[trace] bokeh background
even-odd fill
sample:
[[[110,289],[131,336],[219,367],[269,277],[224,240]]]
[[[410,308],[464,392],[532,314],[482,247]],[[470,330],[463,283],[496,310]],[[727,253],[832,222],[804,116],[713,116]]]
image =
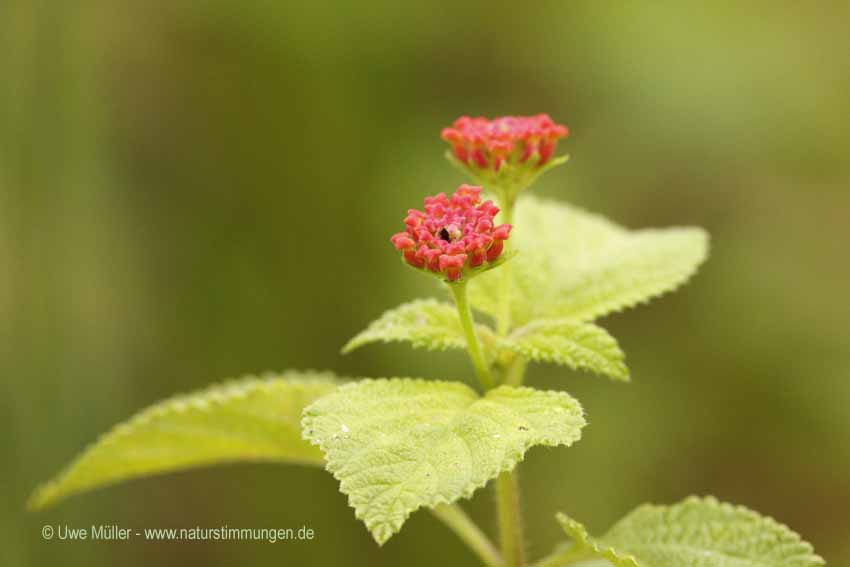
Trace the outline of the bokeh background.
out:
[[[36,515],[22,509],[28,493],[104,430],[155,400],[245,372],[290,368],[330,368],[346,375],[464,377],[471,371],[462,354],[412,352],[404,346],[376,346],[342,358],[339,346],[383,310],[414,297],[439,294],[430,281],[401,268],[387,238],[425,194],[453,189],[462,179],[444,160],[439,130],[461,114],[549,113],[572,130],[562,148],[572,161],[544,178],[535,191],[605,214],[630,227],[700,224],[712,233],[712,257],[693,281],[678,293],[603,321],[627,351],[634,383],[623,385],[553,367],[533,366],[529,380],[535,386],[567,389],[582,401],[591,419],[582,441],[570,450],[533,450],[522,467],[530,555],[541,556],[560,538],[552,514],[563,509],[599,532],[641,501],[671,502],[692,493],[716,495],[774,516],[804,534],[833,565],[850,563],[850,300],[850,74],[850,6],[845,2],[532,2],[502,6],[487,2],[240,2],[219,0],[126,2],[5,0],[0,6],[0,561],[4,565],[430,565],[474,562],[463,546],[428,514],[419,512],[381,551],[374,545],[328,474],[312,468],[236,465],[137,481],[74,498]],[[319,539],[300,543],[43,543],[39,531],[44,524],[116,523],[136,527],[313,527]],[[466,507],[489,528],[493,521],[490,491],[482,490]]]

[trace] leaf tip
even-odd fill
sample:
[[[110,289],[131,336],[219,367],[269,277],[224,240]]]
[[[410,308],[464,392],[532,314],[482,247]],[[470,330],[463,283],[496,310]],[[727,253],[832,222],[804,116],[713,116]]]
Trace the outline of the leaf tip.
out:
[[[631,382],[631,373],[628,367],[622,362],[617,363],[609,374],[610,378],[615,381],[628,383]]]
[[[372,530],[370,532],[374,540],[380,548],[391,538],[393,534],[390,530],[378,528],[380,529]]]
[[[30,495],[26,502],[25,507],[26,511],[31,512],[37,512],[46,508],[49,504],[51,500],[49,493],[49,485],[40,485]]]

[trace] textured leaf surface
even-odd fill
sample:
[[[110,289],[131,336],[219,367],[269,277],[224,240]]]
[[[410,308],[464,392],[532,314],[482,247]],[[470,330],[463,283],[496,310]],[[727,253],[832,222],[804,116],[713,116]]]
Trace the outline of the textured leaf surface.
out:
[[[385,313],[347,343],[343,348],[343,353],[347,353],[367,344],[377,342],[409,342],[415,348],[425,348],[431,350],[444,350],[450,348],[466,349],[466,344],[456,307],[452,304],[431,299],[425,299],[406,303]],[[486,341],[492,334],[485,326],[479,325],[479,336]]]
[[[197,393],[175,397],[149,407],[103,436],[74,460],[66,470],[36,491],[30,501],[30,507],[41,508],[75,493],[124,480],[200,466],[233,461],[277,461],[321,465],[323,461],[321,452],[301,439],[300,418],[305,406],[336,388],[338,382],[331,373],[290,371],[279,375],[249,377],[215,386]]]
[[[701,228],[676,228],[629,231],[603,218],[570,206],[525,196],[517,204],[511,244],[519,253],[510,266],[512,320],[516,326],[538,318],[567,318],[588,322],[609,313],[630,307],[676,288],[690,277],[707,256],[708,236]],[[470,281],[471,301],[478,310],[497,316],[500,271],[496,270]]]
[[[814,552],[811,545],[801,540],[800,536],[785,526],[746,508],[718,502],[715,498],[691,498],[672,506],[643,505],[618,522],[602,539],[603,542],[635,556],[644,567],[677,567],[684,565],[695,567],[812,567],[825,564]]]
[[[629,380],[629,373],[624,361],[625,356],[615,339],[605,329],[590,323],[580,323],[568,320],[550,320],[544,319],[534,321],[514,331],[511,335],[500,340],[499,344],[531,360],[549,362],[567,366],[574,369],[585,369],[618,380]]]
[[[787,527],[743,507],[722,503],[713,498],[691,498],[672,506],[643,505],[619,521],[603,538],[591,543],[594,549],[606,550],[622,558],[632,555],[640,567],[812,567],[824,565],[824,561],[814,553],[812,547]],[[591,541],[568,524],[565,528],[576,541]]]
[[[417,379],[362,380],[342,387],[306,407],[302,424],[305,438],[321,447],[326,456],[328,470],[338,479],[358,518],[362,520],[380,545],[397,532],[410,514],[421,506],[432,507],[467,497],[501,472],[512,469],[530,447],[537,445],[570,445],[580,438],[580,432],[585,423],[580,405],[566,393],[503,386],[490,391],[483,397],[462,383],[429,381]]]

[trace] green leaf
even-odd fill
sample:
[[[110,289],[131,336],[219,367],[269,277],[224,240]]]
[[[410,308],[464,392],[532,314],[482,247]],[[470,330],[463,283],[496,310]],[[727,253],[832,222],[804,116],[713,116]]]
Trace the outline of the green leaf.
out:
[[[499,341],[500,346],[511,350],[531,360],[549,362],[567,366],[574,369],[585,369],[614,379],[628,381],[629,372],[624,362],[625,355],[614,338],[605,329],[590,323],[581,323],[564,319],[539,319],[517,329],[510,335]]]
[[[812,547],[787,527],[743,507],[722,503],[713,498],[691,497],[673,506],[643,505],[621,520],[603,537],[594,543],[574,525],[578,523],[568,519],[564,529],[575,541],[577,548],[607,551],[621,558],[631,555],[640,567],[798,567],[813,567],[825,564],[822,558],[814,554]],[[550,566],[564,564],[565,557],[561,557],[561,562],[551,561]],[[618,567],[622,565],[612,561]]]
[[[36,490],[29,502],[31,509],[43,508],[75,493],[133,478],[225,462],[242,461],[274,461],[322,465],[322,453],[302,440],[300,434],[301,411],[308,404],[336,388],[338,383],[332,373],[288,371],[282,374],[246,378],[214,386],[196,393],[180,396],[155,404],[115,427],[77,457],[64,472]]]
[[[684,564],[699,567],[805,567],[823,565],[824,561],[814,553],[811,545],[801,540],[800,536],[785,526],[746,508],[718,502],[715,498],[691,498],[672,506],[643,505],[618,522],[603,538],[604,542],[636,556],[641,564],[654,567],[677,567]]]
[[[410,514],[422,506],[433,507],[467,497],[501,472],[511,470],[523,457],[526,450],[535,445],[570,445],[579,439],[581,430],[585,423],[580,404],[566,393],[503,386],[491,390],[483,397],[461,383],[403,379],[362,380],[344,386],[306,407],[302,424],[305,438],[320,446],[326,457],[328,470],[341,482],[341,491],[348,495],[350,504],[378,543],[382,544],[398,531]]]
[[[584,320],[592,320],[612,312],[631,307],[677,288],[694,274],[697,268],[707,258],[708,242],[707,233],[699,228],[667,228],[635,231],[622,241],[607,249],[594,265],[580,272],[580,276],[566,288],[556,310],[564,316]]]
[[[571,206],[525,196],[518,200],[510,244],[520,252],[510,265],[512,322],[517,326],[538,318],[566,318],[581,321],[591,321],[609,313],[627,308],[672,290],[683,284],[707,257],[708,236],[701,228],[676,228],[629,231],[600,216],[588,213]],[[476,309],[497,316],[501,270],[480,276],[470,283],[471,300]]]
[[[366,344],[378,342],[409,342],[415,348],[424,348],[430,350],[445,350],[449,348],[466,349],[466,343],[456,308],[453,304],[430,299],[412,301],[382,314],[380,318],[371,323],[366,329],[351,339],[342,349],[342,353],[348,353]],[[486,325],[478,325],[479,335],[486,343],[493,334]]]

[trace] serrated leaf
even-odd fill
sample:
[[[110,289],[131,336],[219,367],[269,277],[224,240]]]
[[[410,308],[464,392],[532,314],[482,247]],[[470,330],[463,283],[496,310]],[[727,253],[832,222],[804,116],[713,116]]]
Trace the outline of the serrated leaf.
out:
[[[557,310],[565,316],[583,320],[592,320],[612,312],[628,308],[673,290],[689,279],[707,256],[708,244],[707,233],[698,227],[636,230],[620,243],[608,249],[593,267],[582,272],[566,290]]]
[[[581,321],[591,321],[609,313],[627,308],[672,290],[687,281],[707,256],[708,236],[701,228],[676,228],[629,231],[604,218],[565,204],[541,200],[528,195],[518,200],[510,243],[520,252],[510,265],[511,313],[513,325],[520,325],[537,318],[566,318]],[[475,309],[497,316],[500,271],[482,275],[470,283],[470,297]]]
[[[620,521],[602,538],[603,542],[634,555],[642,565],[649,567],[678,567],[682,565],[697,567],[812,567],[825,564],[813,551],[812,547],[786,526],[746,508],[718,502],[715,498],[691,497],[673,506],[644,505],[638,508]]]
[[[134,478],[225,462],[244,461],[275,461],[319,465],[324,461],[321,452],[302,440],[300,433],[301,411],[305,406],[336,388],[338,383],[333,374],[326,372],[303,372],[289,371],[282,374],[242,378],[191,394],[174,397],[149,407],[127,421],[115,427],[82,453],[57,477],[36,490],[28,503],[31,508],[42,508],[73,494],[98,487]]]
[[[640,567],[801,567],[814,567],[826,564],[800,536],[785,526],[746,508],[718,502],[715,498],[690,498],[671,506],[643,505],[618,522],[605,536],[590,544],[593,549],[609,550],[619,556],[632,556]],[[592,541],[569,524],[564,528],[577,542]]]
[[[399,530],[410,514],[421,507],[433,507],[467,497],[501,472],[512,469],[533,445],[570,445],[580,438],[580,432],[585,423],[580,404],[566,393],[502,386],[490,391],[483,397],[462,383],[403,379],[381,379],[351,383],[316,401],[305,409],[302,425],[305,439],[320,446],[326,457],[328,470],[341,482],[341,491],[348,495],[350,504],[380,545]]]
[[[567,366],[571,368],[588,370],[614,379],[628,381],[629,372],[624,362],[625,355],[614,338],[605,329],[590,323],[581,323],[564,319],[539,319],[517,329],[507,337],[500,339],[499,344],[502,348],[507,348],[531,360],[549,362]]]
[[[424,348],[430,350],[445,350],[451,348],[465,349],[466,343],[456,307],[452,304],[431,299],[423,299],[403,304],[382,314],[380,318],[371,323],[366,329],[354,337],[343,347],[342,352],[347,353],[367,344],[378,342],[408,342],[415,348]],[[478,325],[479,335],[485,342],[489,341],[492,334],[486,326]]]

